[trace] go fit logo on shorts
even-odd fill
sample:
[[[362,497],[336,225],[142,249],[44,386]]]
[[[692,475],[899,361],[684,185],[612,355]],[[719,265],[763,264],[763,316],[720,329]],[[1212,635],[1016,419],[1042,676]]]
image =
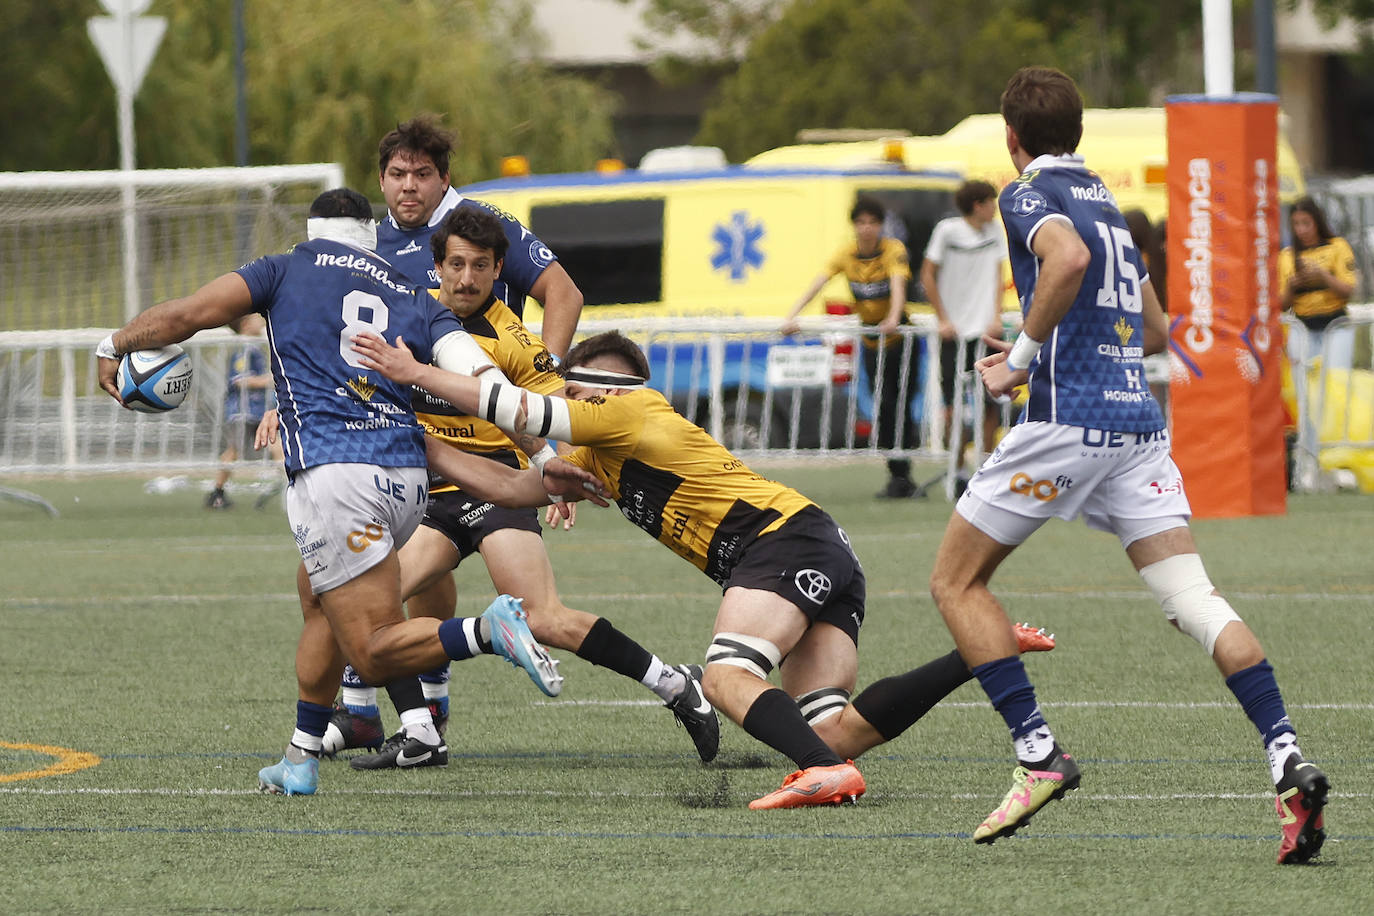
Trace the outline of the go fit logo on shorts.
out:
[[[367,524],[362,531],[355,530],[350,532],[346,537],[346,544],[349,550],[355,553],[361,553],[372,543],[381,539],[385,533],[383,528],[379,525],[373,524]]]
[[[1011,492],[1022,495],[1028,495],[1043,502],[1053,501],[1059,494],[1059,487],[1047,480],[1034,480],[1027,474],[1019,472],[1011,478],[1009,488]]]

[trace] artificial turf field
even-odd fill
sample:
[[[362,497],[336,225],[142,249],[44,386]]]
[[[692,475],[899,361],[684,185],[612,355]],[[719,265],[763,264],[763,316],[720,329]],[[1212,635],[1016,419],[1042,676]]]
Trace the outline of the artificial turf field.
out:
[[[1374,911],[1374,561],[1374,499],[1352,494],[1293,496],[1285,517],[1199,522],[1194,527],[1211,575],[1265,642],[1306,753],[1333,781],[1324,852],[1312,867],[1275,866],[1279,830],[1261,744],[1212,666],[1193,642],[1169,628],[1111,536],[1053,521],[1007,562],[994,583],[1013,616],[1054,630],[1060,647],[1027,660],[1051,725],[1084,767],[1082,789],[1046,809],[1014,839],[976,847],[970,833],[1008,788],[1012,759],[1005,728],[975,683],[964,686],[902,737],[859,760],[870,790],[854,807],[751,813],[746,802],[778,786],[791,764],[725,721],[717,762],[700,765],[686,735],[645,689],[563,652],[564,695],[548,701],[521,672],[492,657],[455,664],[448,768],[366,774],[326,761],[316,797],[268,797],[255,792],[257,769],[278,759],[294,722],[293,652],[300,622],[292,576],[299,559],[278,506],[255,512],[247,492],[230,512],[206,512],[201,488],[148,496],[140,478],[6,481],[47,497],[62,513],[55,519],[24,505],[0,501],[0,668],[9,675],[0,706],[0,912],[717,913],[1365,913]],[[861,646],[860,686],[948,651],[952,645],[925,588],[949,506],[942,501],[879,502],[876,462],[759,468],[810,495],[846,526],[866,567],[870,597]],[[609,510],[585,508],[574,532],[545,533],[565,603],[600,613],[671,663],[702,658],[720,591],[705,577]],[[478,613],[492,594],[480,561],[458,570],[463,612]]]

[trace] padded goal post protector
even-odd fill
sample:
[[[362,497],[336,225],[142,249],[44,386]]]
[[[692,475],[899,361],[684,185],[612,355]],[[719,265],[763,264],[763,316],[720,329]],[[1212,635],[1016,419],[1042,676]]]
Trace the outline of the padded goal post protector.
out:
[[[1175,96],[1166,101],[1169,209],[1167,243],[1171,378],[1172,455],[1183,474],[1194,515],[1204,518],[1280,514],[1286,510],[1284,421],[1280,390],[1282,338],[1276,270],[1279,241],[1278,105],[1276,96],[1248,93],[1225,97]]]

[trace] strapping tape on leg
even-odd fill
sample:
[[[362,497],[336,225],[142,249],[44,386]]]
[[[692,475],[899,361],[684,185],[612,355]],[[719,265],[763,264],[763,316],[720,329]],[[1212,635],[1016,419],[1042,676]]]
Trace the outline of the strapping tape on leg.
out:
[[[1193,553],[1176,555],[1140,569],[1140,574],[1157,599],[1169,620],[1176,622],[1180,630],[1196,640],[1212,655],[1218,637],[1226,625],[1240,618],[1226,600],[1217,594],[1205,571],[1199,555]]]
[[[807,723],[813,726],[841,712],[850,703],[850,693],[846,689],[835,687],[828,687],[811,691],[796,698],[796,701]]]
[[[781,662],[781,651],[768,640],[746,634],[722,632],[715,635],[707,653],[707,664],[725,664],[745,669],[762,679],[767,679],[771,671]]]

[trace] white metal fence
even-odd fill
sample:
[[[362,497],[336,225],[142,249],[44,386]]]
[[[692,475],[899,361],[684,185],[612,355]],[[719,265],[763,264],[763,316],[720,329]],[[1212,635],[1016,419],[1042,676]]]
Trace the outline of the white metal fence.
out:
[[[917,427],[918,441],[906,448],[880,449],[877,435],[880,402],[864,374],[860,354],[867,331],[850,318],[815,318],[795,338],[781,339],[772,320],[646,319],[611,323],[583,320],[579,335],[617,328],[642,345],[651,359],[652,385],[664,393],[679,411],[743,457],[827,458],[865,455],[948,460],[952,487],[953,456],[946,446],[938,362],[939,347],[934,320],[923,316],[901,330],[903,344],[880,359],[900,358],[909,348],[922,348],[919,378],[900,377],[898,402],[908,405],[896,425]],[[223,419],[228,361],[245,340],[224,329],[200,333],[186,344],[196,370],[191,394],[180,408],[158,416],[125,411],[96,387],[95,345],[108,329],[0,333],[0,474],[130,471],[166,473],[215,469],[226,443]],[[1356,336],[1354,369],[1336,369],[1329,355],[1309,361],[1310,391],[1298,401],[1299,455],[1309,456],[1313,466],[1333,449],[1374,457],[1374,374],[1368,366],[1374,332],[1374,305],[1353,307],[1344,323]],[[969,422],[976,447],[987,448],[977,437],[982,391],[971,372],[960,377],[953,429]],[[266,455],[242,455],[235,469],[269,475],[280,472]]]

